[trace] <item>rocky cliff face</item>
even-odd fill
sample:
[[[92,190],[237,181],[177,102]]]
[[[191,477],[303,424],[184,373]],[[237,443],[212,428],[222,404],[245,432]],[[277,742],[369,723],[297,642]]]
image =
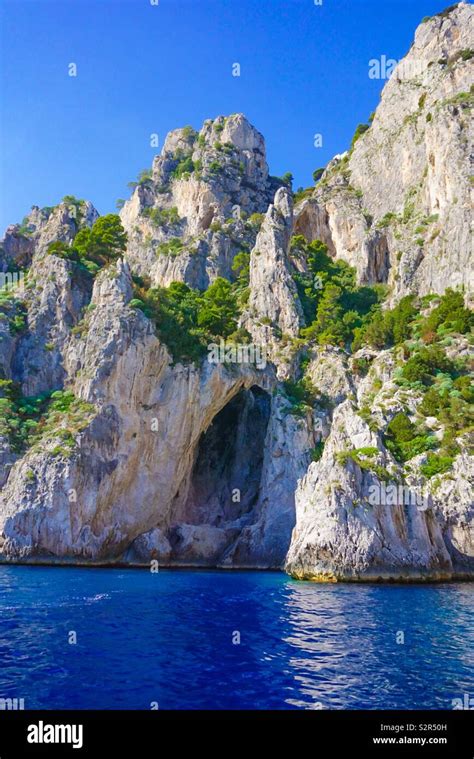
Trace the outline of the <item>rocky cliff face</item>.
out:
[[[152,169],[139,183],[130,200],[126,202],[121,212],[121,218],[129,239],[127,258],[138,273],[149,275],[153,284],[168,285],[174,281],[182,281],[191,286],[203,289],[219,276],[230,277],[233,257],[243,248],[252,247],[256,234],[255,225],[243,222],[254,214],[265,213],[281,183],[278,179],[269,177],[263,137],[240,113],[206,121],[198,134],[190,127],[175,130],[167,135],[161,154],[155,158]],[[169,242],[178,238],[181,243],[170,250]]]
[[[384,447],[379,433],[372,431],[349,400],[337,407],[322,459],[310,466],[305,476],[299,483],[296,495],[297,523],[286,563],[287,570],[297,578],[330,580],[429,579],[450,579],[453,575],[470,577],[472,572],[473,540],[472,526],[473,486],[472,457],[458,456],[449,477],[450,493],[448,498],[438,492],[436,496],[421,487],[422,481],[416,470],[408,475],[398,468],[394,459]],[[375,451],[371,456],[371,468],[367,469],[354,458],[344,458],[343,452],[355,448]],[[380,474],[380,467],[388,472],[386,482]],[[452,520],[448,526],[445,515],[449,510]],[[419,466],[422,461],[412,462],[413,467]]]
[[[335,255],[355,266],[361,281],[390,282],[394,299],[409,292],[443,292],[447,286],[463,285],[472,292],[472,215],[473,135],[472,108],[474,95],[472,89],[474,61],[472,51],[474,28],[472,5],[460,3],[454,11],[430,18],[419,26],[408,54],[397,66],[383,90],[381,101],[369,128],[357,140],[350,150],[330,163],[312,197],[306,199],[297,210],[296,227],[312,238],[323,239]]]
[[[472,99],[472,6],[464,3],[421,24],[408,54],[386,85],[374,119],[347,153],[331,161],[318,184],[298,199],[284,182],[268,175],[263,136],[240,114],[206,121],[199,133],[188,127],[170,132],[151,169],[142,174],[119,216],[127,235],[126,245],[112,240],[115,220],[99,216],[91,204],[68,197],[53,209],[33,209],[21,224],[9,226],[0,248],[0,269],[4,276],[24,272],[25,278],[0,293],[0,552],[3,561],[159,564],[189,566],[282,568],[301,579],[345,580],[473,578],[474,568],[474,483],[469,378],[472,367],[472,319],[463,304],[472,299],[471,170],[469,159]],[[222,352],[211,360],[211,346]]]

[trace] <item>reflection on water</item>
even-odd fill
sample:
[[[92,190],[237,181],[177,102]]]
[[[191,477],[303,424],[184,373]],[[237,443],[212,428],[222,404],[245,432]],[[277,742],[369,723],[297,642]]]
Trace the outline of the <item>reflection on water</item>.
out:
[[[473,584],[413,585],[320,585],[296,582],[282,574],[257,572],[129,571],[0,566],[0,697],[24,697],[26,708],[150,708],[151,701],[158,701],[160,708],[317,708],[416,708],[451,709],[451,699],[474,693],[474,635],[470,621],[474,597]],[[77,645],[68,645],[68,631],[77,631]],[[240,634],[240,645],[234,645],[236,631]]]
[[[320,708],[374,708],[450,708],[452,699],[460,688],[473,688],[474,634],[470,620],[474,601],[473,586],[465,584],[436,586],[325,586],[303,583],[290,585],[287,604],[291,633],[286,639],[294,650],[290,662],[299,685],[300,697],[287,701],[293,705],[308,708],[313,701]]]

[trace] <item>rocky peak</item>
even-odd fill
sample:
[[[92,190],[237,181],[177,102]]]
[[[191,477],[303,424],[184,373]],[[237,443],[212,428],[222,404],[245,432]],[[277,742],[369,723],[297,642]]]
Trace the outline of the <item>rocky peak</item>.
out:
[[[414,41],[409,53],[429,62],[433,60],[436,55],[440,54],[447,59],[455,58],[459,50],[463,49],[467,50],[472,42],[472,19],[473,9],[471,3],[459,2],[428,18],[425,18],[415,31]]]
[[[32,206],[30,213],[26,216],[20,224],[14,224],[9,226],[6,231],[5,236],[0,242],[0,267],[5,272],[9,263],[19,267],[25,267],[30,265],[34,254],[45,254],[50,243],[58,241],[72,242],[78,230],[84,226],[91,226],[99,215],[90,201],[78,200],[72,196],[66,196],[60,203],[53,207],[46,207],[41,209],[37,206]]]
[[[170,131],[167,135],[160,156],[156,156],[153,163],[158,163],[160,157],[174,160],[176,155],[182,154],[184,156],[191,155],[193,151],[193,147],[196,137],[196,132],[190,127],[183,127]]]
[[[141,178],[131,198],[124,206],[121,212],[122,222],[129,235],[128,257],[133,268],[140,273],[147,273],[156,284],[169,284],[171,277],[199,288],[217,276],[229,276],[233,256],[240,250],[239,239],[233,245],[228,238],[242,237],[243,229],[240,221],[256,213],[265,213],[281,182],[269,176],[263,137],[241,113],[205,121],[199,133],[188,127],[174,130],[167,135],[161,154],[155,158],[151,172]],[[182,243],[170,250],[168,243],[179,238]],[[224,224],[234,224],[233,228],[222,229]],[[201,260],[190,260],[191,255]],[[225,241],[222,232],[228,232]]]
[[[329,163],[311,199],[307,199],[296,209],[297,225],[302,231],[325,241],[334,255],[356,267],[360,281],[389,283],[395,300],[408,292],[442,292],[448,287],[463,285],[469,290],[474,283],[469,258],[472,253],[471,206],[473,164],[469,146],[473,139],[472,123],[474,60],[472,45],[474,30],[474,8],[465,2],[421,22],[407,56],[398,64],[383,90],[380,103],[371,122],[357,131],[350,151]]]
[[[216,161],[226,168],[238,168],[240,173],[251,183],[264,189],[268,176],[264,138],[250,123],[243,114],[234,114],[227,117],[220,116],[213,120],[209,119],[205,121],[200,131],[196,132],[189,126],[171,131],[166,137],[161,154],[154,159],[153,168],[154,181],[169,181],[171,173],[183,159],[190,158],[199,165],[198,173],[203,173],[208,180],[217,180],[219,171],[208,168]],[[189,166],[188,173],[196,170]]]

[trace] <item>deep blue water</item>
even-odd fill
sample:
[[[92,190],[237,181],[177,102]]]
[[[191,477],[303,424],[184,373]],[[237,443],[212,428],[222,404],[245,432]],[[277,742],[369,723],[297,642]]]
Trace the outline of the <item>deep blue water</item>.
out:
[[[257,572],[162,571],[156,574],[143,570],[55,568],[0,566],[0,697],[25,698],[25,708],[149,709],[151,702],[158,702],[160,709],[205,708],[311,708],[452,709],[451,699],[474,693],[473,584],[414,585],[323,585],[294,581],[282,574]],[[68,631],[77,631],[77,645],[68,644]],[[404,631],[405,644],[396,644],[397,631]],[[240,632],[240,646],[232,643],[233,632]]]

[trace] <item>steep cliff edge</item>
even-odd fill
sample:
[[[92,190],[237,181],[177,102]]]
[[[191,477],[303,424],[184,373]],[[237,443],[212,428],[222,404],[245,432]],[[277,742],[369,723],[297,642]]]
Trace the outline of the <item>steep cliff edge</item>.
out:
[[[330,251],[355,266],[362,282],[390,282],[394,299],[410,292],[424,294],[462,285],[472,292],[472,203],[474,164],[472,149],[474,135],[472,118],[474,66],[472,43],[474,36],[474,17],[472,5],[461,3],[455,8],[426,20],[417,28],[414,41],[406,57],[399,63],[383,90],[380,104],[367,125],[360,125],[350,150],[330,163],[312,195],[298,207],[296,227],[311,239],[318,238],[328,244]]]
[[[55,208],[33,209],[21,224],[9,226],[0,247],[0,269],[8,285],[0,293],[0,552],[2,561],[159,564],[173,566],[286,568],[295,578],[324,580],[432,580],[474,577],[474,511],[472,351],[473,335],[472,169],[470,152],[473,75],[473,7],[462,3],[420,24],[411,49],[387,83],[371,124],[359,130],[349,152],[332,160],[315,187],[293,194],[287,180],[269,176],[263,137],[241,113],[206,121],[199,132],[189,127],[172,131],[149,171],[142,172],[119,215],[99,216],[90,202],[67,196]]]

